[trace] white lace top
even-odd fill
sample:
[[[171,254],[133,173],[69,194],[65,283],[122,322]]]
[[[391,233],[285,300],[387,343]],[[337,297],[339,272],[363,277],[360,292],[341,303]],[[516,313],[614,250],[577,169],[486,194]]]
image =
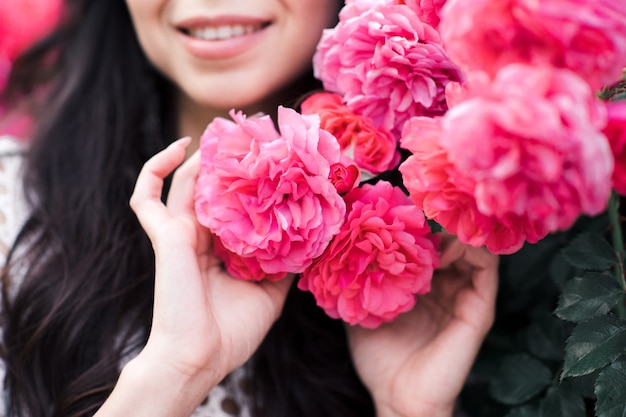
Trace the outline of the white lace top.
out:
[[[0,267],[4,266],[8,251],[27,217],[27,210],[21,190],[21,167],[25,150],[24,144],[8,136],[0,136]],[[193,413],[193,417],[250,417],[250,412],[244,400],[250,385],[242,368],[234,372],[215,388],[197,410]],[[4,363],[0,360],[0,389],[4,381],[5,369]],[[0,417],[4,416],[5,405],[4,396],[0,395]]]

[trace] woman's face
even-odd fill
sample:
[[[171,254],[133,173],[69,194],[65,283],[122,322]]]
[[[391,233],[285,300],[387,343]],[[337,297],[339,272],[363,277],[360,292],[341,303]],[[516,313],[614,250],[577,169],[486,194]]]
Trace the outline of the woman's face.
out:
[[[151,62],[180,89],[183,99],[204,107],[224,110],[257,106],[270,95],[294,80],[310,67],[311,59],[323,28],[331,26],[337,18],[338,0],[126,0],[141,45]]]

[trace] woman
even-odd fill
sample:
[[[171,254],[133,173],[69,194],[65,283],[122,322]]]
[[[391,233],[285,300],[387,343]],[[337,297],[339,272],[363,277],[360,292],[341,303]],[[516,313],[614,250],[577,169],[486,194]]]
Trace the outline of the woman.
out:
[[[310,60],[323,28],[333,25],[340,5],[336,0],[67,0],[66,17],[57,31],[17,62],[6,97],[17,103],[41,84],[46,86],[43,103],[38,103],[37,129],[24,155],[24,171],[14,171],[25,185],[26,219],[9,226],[19,232],[3,273],[4,359],[6,367],[6,407],[8,416],[173,416],[237,414],[259,416],[450,416],[474,357],[492,321],[497,279],[496,258],[447,238],[432,292],[395,322],[374,331],[348,327],[326,317],[309,296],[290,285],[292,280],[259,284],[232,280],[219,266],[191,208],[198,157],[192,156],[203,128],[213,117],[224,115],[233,107],[250,114],[260,111],[271,114],[280,103],[292,106],[303,93],[319,87],[310,75]],[[176,142],[150,159],[175,137],[191,137]],[[170,184],[166,178],[185,159]],[[6,152],[2,160],[15,161],[14,153]]]

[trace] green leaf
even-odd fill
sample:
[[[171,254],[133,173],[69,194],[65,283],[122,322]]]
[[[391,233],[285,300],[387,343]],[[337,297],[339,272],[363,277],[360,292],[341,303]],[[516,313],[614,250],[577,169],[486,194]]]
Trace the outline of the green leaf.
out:
[[[568,279],[574,275],[574,269],[566,260],[561,252],[554,255],[549,265],[549,269],[550,277],[556,286],[560,289],[562,289],[567,279]]]
[[[513,354],[503,358],[499,371],[495,378],[490,382],[490,392],[494,399],[504,404],[515,405],[523,403],[533,397],[550,384],[552,376],[551,370],[540,361],[526,354]]]
[[[427,223],[428,223],[431,230],[431,233],[434,234],[444,231],[444,228],[438,223],[434,220],[430,219],[427,219]]]
[[[485,385],[481,383],[471,383],[465,385],[460,396],[460,405],[463,411],[471,416],[490,417],[502,417],[508,409],[508,407],[496,402],[493,398],[491,398]]]
[[[565,330],[563,326],[563,322],[551,315],[546,315],[534,320],[528,328],[526,335],[529,351],[540,359],[562,361],[564,356],[564,351],[566,335]]]
[[[587,374],[605,366],[616,359],[626,348],[626,322],[613,315],[597,317],[577,325],[567,342],[565,352],[565,357],[561,379],[571,376],[578,376]]]
[[[612,97],[612,101],[626,100],[626,91],[619,93],[615,95]]]
[[[587,320],[594,317],[607,314],[620,300],[622,292],[616,282],[612,277],[599,273],[588,273],[581,277],[576,277],[566,282],[555,313],[561,319],[577,322]]]
[[[525,406],[518,407],[511,409],[509,413],[507,413],[505,417],[539,417],[539,411],[536,406],[527,405],[523,405]]]
[[[597,399],[596,406],[596,413],[598,417],[622,417],[626,416],[626,360],[623,359],[613,363],[602,371],[598,377],[596,384],[595,391]]]
[[[560,386],[555,385],[549,388],[545,397],[540,403],[540,417],[585,417],[585,407],[583,398],[577,394]]]
[[[618,262],[617,257],[613,248],[603,237],[597,234],[588,232],[584,232],[577,236],[567,247],[563,249],[562,253],[566,260],[572,265],[580,269],[598,271],[604,271],[609,269]]]
[[[561,385],[567,385],[570,390],[577,393],[583,397],[591,399],[595,399],[594,387],[599,373],[598,371],[585,375],[577,377],[571,377],[564,381],[563,381]]]
[[[503,264],[504,276],[506,276],[506,284],[519,295],[522,292],[527,292],[534,287],[538,285],[545,288],[545,282],[549,277],[549,272],[546,267],[550,262],[554,255],[561,250],[562,242],[550,236],[534,244],[526,244],[513,256],[508,256]]]

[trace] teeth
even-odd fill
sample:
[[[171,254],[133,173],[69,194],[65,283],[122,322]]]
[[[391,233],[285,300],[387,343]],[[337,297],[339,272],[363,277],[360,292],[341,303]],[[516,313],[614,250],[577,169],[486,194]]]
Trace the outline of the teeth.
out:
[[[189,35],[196,38],[212,41],[213,40],[224,40],[240,36],[258,31],[261,27],[261,25],[225,25],[225,26],[201,28],[189,30]]]

